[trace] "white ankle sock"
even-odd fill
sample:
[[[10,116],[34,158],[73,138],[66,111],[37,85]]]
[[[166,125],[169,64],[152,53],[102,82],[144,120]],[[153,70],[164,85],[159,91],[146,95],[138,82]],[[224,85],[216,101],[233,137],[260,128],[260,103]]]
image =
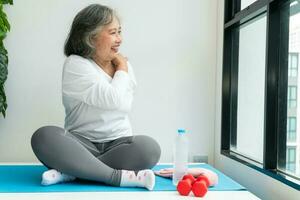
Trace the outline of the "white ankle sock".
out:
[[[44,185],[51,185],[63,182],[66,182],[75,180],[75,177],[68,175],[62,173],[54,169],[50,169],[52,170],[45,171],[42,176],[42,180],[41,184]]]
[[[149,190],[153,190],[155,183],[155,176],[152,170],[148,169],[144,170],[138,171],[137,176],[134,171],[122,170],[122,173],[120,186],[127,187],[144,187],[148,189]]]

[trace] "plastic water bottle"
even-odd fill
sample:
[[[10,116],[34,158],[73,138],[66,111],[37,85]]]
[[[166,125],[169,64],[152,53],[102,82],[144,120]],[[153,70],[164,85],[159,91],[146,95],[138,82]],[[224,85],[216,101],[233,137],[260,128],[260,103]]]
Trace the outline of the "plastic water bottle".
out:
[[[178,131],[177,135],[175,139],[174,152],[173,159],[174,157],[174,164],[173,183],[175,185],[177,185],[184,175],[187,174],[188,166],[188,140],[185,129],[178,129]]]

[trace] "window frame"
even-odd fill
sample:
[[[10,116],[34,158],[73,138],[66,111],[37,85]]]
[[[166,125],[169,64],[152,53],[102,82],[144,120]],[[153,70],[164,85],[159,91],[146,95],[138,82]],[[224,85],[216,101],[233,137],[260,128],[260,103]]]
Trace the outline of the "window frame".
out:
[[[289,34],[290,0],[258,0],[242,10],[240,10],[241,0],[225,0],[224,9],[224,27],[223,50],[222,94],[221,147],[221,154],[246,165],[274,178],[300,191],[300,178],[281,169],[286,166],[287,116],[287,98],[286,98],[288,87],[288,56]],[[265,88],[264,133],[263,164],[244,155],[238,153],[231,150],[231,146],[236,146],[236,134],[237,114],[238,62],[239,40],[238,34],[234,30],[238,27],[248,22],[265,13],[267,14],[266,55],[265,71],[266,69]]]

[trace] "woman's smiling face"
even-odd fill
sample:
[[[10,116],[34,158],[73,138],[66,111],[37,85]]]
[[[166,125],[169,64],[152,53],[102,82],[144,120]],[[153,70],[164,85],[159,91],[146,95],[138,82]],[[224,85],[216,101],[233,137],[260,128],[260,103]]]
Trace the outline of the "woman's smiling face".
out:
[[[106,61],[110,61],[114,58],[116,53],[118,53],[119,49],[120,46],[122,42],[121,31],[120,23],[119,23],[118,19],[114,18],[112,22],[109,24],[103,27],[99,33],[98,33],[94,39],[93,43],[95,47],[95,57],[99,58],[101,60]]]

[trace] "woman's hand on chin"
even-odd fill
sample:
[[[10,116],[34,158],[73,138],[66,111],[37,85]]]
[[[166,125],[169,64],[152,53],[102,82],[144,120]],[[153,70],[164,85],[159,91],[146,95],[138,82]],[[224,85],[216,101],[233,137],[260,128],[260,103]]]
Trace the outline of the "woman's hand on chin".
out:
[[[127,60],[129,60],[121,54],[119,53],[118,53],[114,55],[116,56],[112,59],[112,63],[115,68],[116,72],[118,70],[122,70],[128,72]]]

